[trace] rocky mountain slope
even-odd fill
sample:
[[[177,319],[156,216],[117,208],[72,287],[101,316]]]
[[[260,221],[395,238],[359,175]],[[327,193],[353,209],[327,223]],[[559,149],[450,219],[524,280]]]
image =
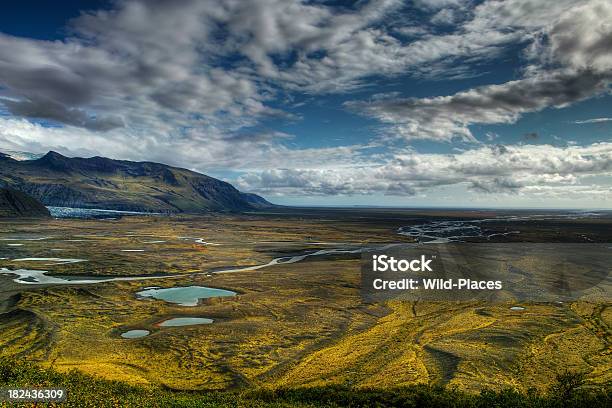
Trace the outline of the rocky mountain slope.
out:
[[[173,213],[199,213],[211,211],[243,211],[273,206],[260,196],[240,192],[229,183],[192,171],[152,162],[138,162],[115,160],[103,157],[81,158],[69,158],[55,152],[50,152],[36,160],[17,161],[7,155],[0,154],[0,187],[10,187],[28,194],[37,199],[47,206],[51,206]]]
[[[38,201],[31,197],[17,190],[0,188],[0,217],[49,217],[50,215],[46,207]]]

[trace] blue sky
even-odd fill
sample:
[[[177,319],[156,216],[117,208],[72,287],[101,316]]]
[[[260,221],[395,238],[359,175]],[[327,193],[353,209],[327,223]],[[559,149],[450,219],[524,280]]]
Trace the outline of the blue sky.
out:
[[[242,190],[256,192],[276,203],[302,205],[350,205],[611,208],[612,199],[612,97],[609,90],[612,77],[612,5],[601,0],[544,2],[535,0],[479,1],[446,0],[416,1],[379,0],[348,2],[282,0],[220,1],[122,1],[61,2],[25,1],[6,3],[0,16],[0,149],[41,153],[52,149],[73,157],[101,155],[120,159],[157,161],[192,169],[230,181]]]

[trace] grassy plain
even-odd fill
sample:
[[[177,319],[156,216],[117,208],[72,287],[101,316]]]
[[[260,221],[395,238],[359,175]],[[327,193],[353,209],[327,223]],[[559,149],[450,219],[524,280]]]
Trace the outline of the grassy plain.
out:
[[[585,373],[586,387],[608,387],[612,381],[611,329],[612,309],[609,303],[528,304],[524,311],[512,311],[507,303],[453,302],[436,303],[391,301],[384,304],[364,304],[360,297],[360,255],[331,255],[254,271],[220,274],[214,272],[228,267],[264,264],[276,257],[341,246],[411,241],[397,234],[397,228],[430,219],[491,216],[483,213],[460,211],[421,212],[417,211],[297,210],[263,214],[160,217],[128,217],[117,220],[94,220],[0,221],[0,238],[41,238],[45,240],[0,241],[0,261],[0,268],[43,269],[54,275],[147,276],[178,275],[170,278],[69,286],[30,286],[13,283],[9,276],[0,276],[0,355],[26,359],[61,372],[76,370],[99,378],[174,390],[211,390],[342,386],[359,388],[446,385],[472,392],[485,388],[499,390],[510,387],[523,392],[531,388],[546,390],[564,370]],[[498,238],[505,241],[612,242],[612,218],[593,220],[562,220],[489,224],[488,228],[497,231],[520,228],[520,237],[510,235]],[[146,286],[183,286],[192,284],[229,289],[239,293],[236,297],[203,300],[196,307],[184,307],[158,300],[140,299],[134,294]],[[178,315],[214,318],[214,324],[160,329],[155,323]],[[58,265],[48,261],[14,261],[26,257],[81,258],[88,262]],[[151,335],[137,339],[122,339],[119,334],[130,329],[150,329]],[[196,242],[201,237],[208,245]]]

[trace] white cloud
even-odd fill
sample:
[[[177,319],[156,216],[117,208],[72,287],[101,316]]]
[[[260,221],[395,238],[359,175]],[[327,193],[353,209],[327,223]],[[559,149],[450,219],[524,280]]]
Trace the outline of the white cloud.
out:
[[[122,159],[142,161],[157,161],[180,167],[193,169],[205,173],[215,170],[231,169],[236,171],[296,166],[318,168],[344,168],[363,160],[370,146],[355,145],[324,148],[290,149],[276,142],[287,139],[291,136],[278,132],[248,133],[231,137],[222,133],[202,133],[194,128],[183,137],[168,138],[164,135],[172,130],[171,126],[150,130],[134,130],[134,139],[138,141],[127,143],[123,130],[115,129],[102,133],[69,126],[61,127],[47,127],[32,123],[26,120],[0,117],[0,145],[11,150],[45,153],[50,149],[69,156],[89,157],[99,155]]]
[[[438,25],[450,25],[454,23],[456,19],[456,12],[452,9],[443,9],[438,12],[430,19],[431,23]]]
[[[596,118],[584,120],[578,120],[573,122],[573,123],[578,124],[582,124],[601,123],[608,122],[612,121],[612,118],[606,118],[608,117],[604,118]]]
[[[456,137],[469,141],[477,142],[468,127],[473,124],[488,124],[513,123],[524,113],[538,111],[548,107],[562,107],[610,91],[609,84],[612,79],[612,72],[602,72],[584,71],[579,73],[569,70],[559,70],[550,72],[541,72],[523,79],[512,81],[499,85],[488,85],[457,93],[453,95],[428,98],[381,98],[368,101],[349,102],[344,104],[350,109],[373,117],[390,126],[388,133],[407,140],[416,139],[431,139],[441,141],[450,141]]]
[[[610,71],[612,67],[612,2],[601,0],[594,0],[576,7],[561,15],[559,19],[546,31],[545,41],[536,50],[538,57],[551,64],[558,64],[578,70],[590,70],[598,72]]]
[[[469,0],[413,0],[416,7],[426,11],[433,11],[446,8],[457,7],[468,5],[472,2]]]
[[[397,0],[372,0],[352,8],[335,8],[293,0],[238,2],[230,0],[173,2],[130,0],[116,3],[115,8],[86,14],[72,21],[73,36],[63,41],[41,41],[0,35],[0,82],[5,86],[3,103],[8,110],[17,116],[41,118],[95,130],[108,130],[122,126],[129,137],[132,127],[151,128],[161,123],[173,123],[175,128],[194,127],[231,131],[257,124],[262,117],[283,114],[268,104],[278,88],[311,92],[342,92],[365,84],[364,79],[372,75],[424,74],[439,75],[458,57],[493,58],[500,47],[538,30],[554,19],[573,2],[562,0],[552,5],[526,0],[503,2],[489,1],[470,10],[472,17],[450,34],[421,36],[414,41],[405,43],[394,35],[406,28],[397,16],[405,5]],[[425,7],[440,13],[468,9],[471,2],[439,1]],[[446,75],[468,75],[469,68],[461,67],[459,71],[447,70]],[[227,57],[236,61],[227,65]]]
[[[567,191],[592,176],[612,176],[612,143],[597,143],[587,146],[556,147],[548,145],[483,146],[454,154],[419,154],[413,151],[397,155],[384,164],[332,169],[273,169],[245,174],[238,179],[238,185],[245,189],[267,193],[275,193],[287,195],[358,195],[369,194],[412,195],[426,192],[444,186],[462,185],[475,191],[490,193],[522,193],[526,194],[546,188]],[[612,195],[612,188],[600,185],[600,188]]]
[[[456,138],[477,143],[468,126],[475,124],[486,124],[513,123],[526,113],[538,111],[550,107],[560,108],[605,93],[609,93],[612,79],[612,31],[612,6],[609,2],[593,1],[586,4],[567,9],[549,25],[544,27],[534,38],[538,40],[531,49],[530,58],[538,64],[530,66],[523,78],[497,85],[486,85],[451,95],[426,98],[381,98],[369,101],[357,101],[345,103],[348,108],[375,118],[388,125],[388,134],[405,139],[428,139],[448,142]],[[529,26],[538,22],[533,18],[544,11],[531,1],[512,2],[487,2],[477,8],[475,18],[465,26],[474,31],[486,31],[487,25],[502,21],[505,27],[517,25]],[[522,15],[527,19],[518,19]]]

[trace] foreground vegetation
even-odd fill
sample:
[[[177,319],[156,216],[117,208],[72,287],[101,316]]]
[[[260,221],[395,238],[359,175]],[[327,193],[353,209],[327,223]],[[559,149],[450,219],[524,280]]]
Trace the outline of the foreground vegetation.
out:
[[[370,389],[335,386],[268,390],[264,389],[235,392],[226,391],[194,392],[174,391],[153,387],[128,385],[122,382],[97,379],[75,371],[61,373],[26,362],[3,357],[0,361],[0,387],[62,387],[67,389],[67,400],[60,406],[71,407],[263,407],[492,407],[595,407],[611,406],[610,387],[594,388],[584,388],[581,374],[567,372],[558,376],[557,381],[544,395],[533,392],[521,393],[510,389],[499,391],[483,391],[478,394],[471,394],[458,390],[435,386],[421,385],[389,389]]]

